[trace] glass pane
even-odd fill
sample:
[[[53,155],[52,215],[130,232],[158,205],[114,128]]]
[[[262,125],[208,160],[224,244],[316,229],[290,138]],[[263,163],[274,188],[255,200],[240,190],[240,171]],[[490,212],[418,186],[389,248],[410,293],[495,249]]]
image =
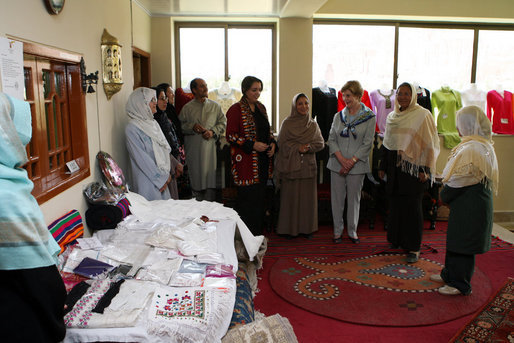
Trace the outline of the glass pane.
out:
[[[31,91],[32,87],[32,77],[31,79],[32,73],[32,69],[30,68],[26,68],[25,66],[24,71],[24,81],[25,85],[24,90],[24,99],[25,101],[29,100],[33,100],[33,95]]]
[[[50,111],[49,107],[52,105],[50,103],[46,102],[45,105],[45,113],[46,125],[47,131],[46,129],[47,138],[48,150],[50,150],[52,149],[51,142],[51,135],[50,131],[51,131],[50,123],[51,119],[50,115]]]
[[[497,89],[503,89],[514,90],[514,31],[499,31],[479,30],[479,38],[477,62],[477,73],[476,82],[486,90]]]
[[[51,78],[51,74],[49,70],[43,70],[42,73],[43,80],[44,98],[47,99],[51,89],[50,78]]]
[[[60,98],[62,96],[63,90],[63,86],[64,82],[63,73],[54,73],[54,79],[56,91]]]
[[[229,83],[231,87],[240,91],[241,89],[241,82],[246,76],[251,75],[261,79],[263,83],[263,90],[259,99],[265,106],[268,112],[268,117],[271,123],[272,109],[272,29],[265,28],[261,29],[246,29],[234,28],[228,30],[228,70],[230,78]],[[248,58],[248,51],[257,51],[260,53],[252,54],[252,58]]]
[[[405,81],[416,83],[432,91],[439,89],[443,85],[447,85],[454,89],[462,89],[470,83],[473,51],[473,41],[474,35],[473,30],[453,29],[409,28],[400,28],[399,35],[398,70],[398,84]]]
[[[53,117],[54,128],[54,132],[55,148],[57,148],[60,146],[58,137],[59,135],[59,129],[58,125],[57,110],[56,97],[55,95],[52,99]]]
[[[394,27],[390,26],[337,25],[313,25],[313,86],[317,87],[322,79],[327,81],[329,86],[339,90],[347,80],[357,80],[362,84],[363,88],[370,91],[379,88],[391,88],[393,83],[394,47]]]
[[[184,88],[188,87],[191,80],[197,77],[204,79],[209,87],[213,88],[224,80],[225,59],[224,45],[225,47],[224,28],[180,28],[180,68],[181,75],[180,86]]]

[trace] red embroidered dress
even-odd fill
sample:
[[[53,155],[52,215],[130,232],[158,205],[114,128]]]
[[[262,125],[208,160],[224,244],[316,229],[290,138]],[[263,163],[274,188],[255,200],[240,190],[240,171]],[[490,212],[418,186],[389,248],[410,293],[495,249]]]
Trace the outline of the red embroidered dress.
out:
[[[259,160],[257,151],[252,149],[248,152],[257,139],[256,122],[249,106],[244,97],[241,101],[231,106],[227,113],[227,121],[226,138],[230,145],[231,159],[231,170],[234,182],[236,186],[246,186],[255,184],[260,182],[259,177]],[[264,117],[267,118],[265,107],[261,103],[257,103],[256,106]],[[269,159],[268,170],[268,177],[272,178],[272,163],[273,159]],[[275,140],[270,131],[269,142],[264,143],[269,143]]]

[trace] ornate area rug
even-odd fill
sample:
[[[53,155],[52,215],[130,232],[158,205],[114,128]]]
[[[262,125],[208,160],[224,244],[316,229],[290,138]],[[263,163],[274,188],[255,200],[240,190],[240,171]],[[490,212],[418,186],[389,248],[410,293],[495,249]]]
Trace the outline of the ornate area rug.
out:
[[[434,260],[443,254],[432,254],[430,258],[421,257],[416,264],[406,264],[404,254],[383,254],[347,259],[335,256],[313,257],[279,258],[270,271],[270,284],[274,291],[284,299],[297,306],[318,314],[349,322],[379,326],[412,326],[429,325],[449,321],[476,311],[484,304],[491,294],[491,285],[489,279],[477,268],[472,281],[473,293],[469,296],[442,296],[436,291],[442,284],[429,280],[431,274],[439,273],[442,268],[441,261]]]
[[[473,342],[514,342],[514,279],[509,278],[506,282],[480,312],[467,324],[459,332],[451,341],[456,343]]]

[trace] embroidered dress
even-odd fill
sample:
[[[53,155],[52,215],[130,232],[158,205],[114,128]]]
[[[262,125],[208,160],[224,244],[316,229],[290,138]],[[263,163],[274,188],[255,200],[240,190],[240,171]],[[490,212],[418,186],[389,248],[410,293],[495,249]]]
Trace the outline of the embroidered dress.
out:
[[[377,89],[370,93],[371,104],[371,108],[377,117],[377,125],[381,134],[383,134],[385,131],[387,116],[394,110],[395,90],[393,89],[388,93],[383,93]]]

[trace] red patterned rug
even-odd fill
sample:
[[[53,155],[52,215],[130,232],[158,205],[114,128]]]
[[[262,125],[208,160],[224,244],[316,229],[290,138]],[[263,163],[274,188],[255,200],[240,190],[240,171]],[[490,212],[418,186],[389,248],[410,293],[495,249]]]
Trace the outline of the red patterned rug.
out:
[[[450,321],[478,310],[484,304],[491,294],[491,285],[489,279],[477,268],[472,281],[473,293],[469,296],[446,296],[438,294],[437,289],[441,284],[429,280],[430,275],[439,272],[442,267],[441,261],[434,260],[444,254],[432,254],[428,257],[422,257],[416,264],[406,264],[404,254],[383,254],[347,259],[339,256],[279,258],[270,271],[270,284],[274,291],[283,298],[294,305],[318,314],[353,323],[381,326],[414,326],[429,325]]]
[[[471,342],[514,342],[514,279],[509,278],[505,283],[480,312],[465,326],[458,333],[450,342],[460,343]]]

